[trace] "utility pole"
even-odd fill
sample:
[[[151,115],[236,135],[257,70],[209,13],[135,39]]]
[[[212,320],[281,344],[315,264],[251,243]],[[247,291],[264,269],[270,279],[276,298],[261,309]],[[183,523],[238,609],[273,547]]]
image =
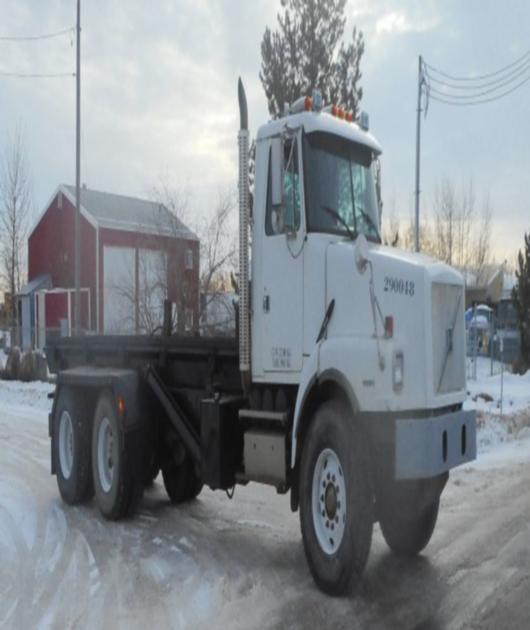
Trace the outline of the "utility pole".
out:
[[[420,205],[420,146],[421,124],[421,114],[422,110],[421,106],[421,102],[423,83],[423,62],[421,54],[419,57],[418,72],[418,84],[417,107],[416,136],[416,153],[415,176],[415,251],[420,252],[420,237],[419,233],[420,229],[419,225]]]
[[[80,19],[80,0],[77,0],[77,16],[76,39],[77,43],[76,52],[76,206],[74,230],[74,269],[75,285],[74,308],[74,334],[79,335],[81,331],[80,312],[80,82],[81,78],[80,73],[80,34],[81,30]]]

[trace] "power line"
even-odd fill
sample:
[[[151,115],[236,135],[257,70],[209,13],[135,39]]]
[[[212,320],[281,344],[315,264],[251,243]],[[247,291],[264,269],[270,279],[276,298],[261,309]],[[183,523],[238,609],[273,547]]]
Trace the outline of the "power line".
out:
[[[0,71],[0,77],[11,78],[53,78],[74,77],[76,76],[75,72],[51,73],[30,73],[8,72],[4,72]]]
[[[460,77],[452,75],[440,70],[433,66],[425,62],[424,63],[425,66],[432,71],[444,77],[454,81],[478,81],[491,78],[499,75],[519,64],[523,60],[530,56],[530,49],[525,54],[513,62],[494,72],[474,77]]]
[[[509,79],[499,82],[494,86],[484,90],[468,94],[452,94],[432,86],[428,82],[428,90],[444,98],[450,98],[458,100],[473,100],[479,97],[485,96],[489,94],[493,94],[506,87],[514,84],[516,80],[528,73],[530,66],[529,64]],[[430,80],[430,75],[427,75]]]
[[[33,36],[4,36],[0,37],[0,41],[16,42],[33,41],[44,40],[58,37],[75,31],[75,27],[70,27],[60,31],[44,34]]]
[[[502,93],[492,97],[484,99],[480,99],[472,101],[460,101],[450,100],[447,98],[442,98],[436,95],[427,94],[428,99],[431,99],[438,102],[455,106],[473,106],[492,102],[500,99],[512,93],[525,84],[530,80],[530,75],[522,81],[508,90]]]
[[[530,58],[518,67],[511,70],[510,72],[503,76],[488,82],[474,85],[450,83],[440,79],[430,73],[429,69],[425,69],[425,73],[429,78],[429,79],[437,84],[456,90],[478,90],[492,86],[497,86],[502,83],[516,78],[526,71],[530,66]]]

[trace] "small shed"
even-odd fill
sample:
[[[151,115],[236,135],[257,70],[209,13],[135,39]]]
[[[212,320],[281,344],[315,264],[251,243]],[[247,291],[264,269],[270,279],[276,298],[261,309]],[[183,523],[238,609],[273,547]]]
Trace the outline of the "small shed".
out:
[[[167,297],[178,305],[176,313],[182,328],[192,328],[198,323],[199,297],[199,238],[162,204],[133,197],[89,189],[83,186],[81,193],[81,256],[80,285],[88,291],[88,302],[90,306],[89,330],[101,333],[132,333],[151,332],[161,321],[163,300]],[[75,186],[59,185],[42,211],[29,235],[28,244],[28,274],[29,282],[45,274],[51,278],[51,288],[65,290],[74,289],[74,248]]]
[[[47,272],[36,276],[20,289],[16,297],[17,319],[19,323],[18,334],[19,338],[17,342],[24,351],[35,347],[37,322],[35,303],[35,297],[38,291],[47,289],[51,287],[51,277]]]

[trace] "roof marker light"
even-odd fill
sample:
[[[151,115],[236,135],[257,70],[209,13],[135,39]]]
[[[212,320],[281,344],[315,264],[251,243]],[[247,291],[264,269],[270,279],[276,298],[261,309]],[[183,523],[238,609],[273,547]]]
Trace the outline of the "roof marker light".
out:
[[[351,112],[347,112],[346,111],[345,118],[347,122],[353,122],[353,113]]]
[[[311,111],[312,109],[312,98],[308,96],[307,95],[304,99],[304,110],[307,111]]]
[[[312,94],[312,106],[313,110],[318,112],[321,111],[323,103],[322,100],[322,95],[319,89],[313,89]]]
[[[363,111],[360,114],[359,122],[360,126],[364,131],[368,131],[369,129],[369,116],[367,112]]]

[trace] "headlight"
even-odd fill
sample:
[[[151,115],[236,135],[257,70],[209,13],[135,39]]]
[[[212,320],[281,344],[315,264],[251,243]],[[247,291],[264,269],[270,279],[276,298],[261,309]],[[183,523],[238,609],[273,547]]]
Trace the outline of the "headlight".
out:
[[[404,381],[404,356],[402,351],[394,352],[393,361],[393,371],[392,369],[393,377],[393,387],[396,392],[402,389]]]

